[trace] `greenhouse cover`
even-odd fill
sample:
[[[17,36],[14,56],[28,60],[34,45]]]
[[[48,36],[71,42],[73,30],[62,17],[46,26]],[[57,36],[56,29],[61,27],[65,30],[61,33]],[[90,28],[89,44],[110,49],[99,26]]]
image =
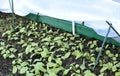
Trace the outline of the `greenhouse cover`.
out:
[[[13,0],[14,2],[14,13],[18,15],[40,22],[45,23],[50,25],[61,29],[69,32],[73,32],[73,25],[75,24],[74,34],[81,34],[91,38],[95,38],[100,40],[104,40],[104,36],[105,36],[108,30],[109,26],[106,22],[107,21],[109,21],[119,34],[120,32],[120,26],[119,28],[120,22],[120,3],[116,0],[78,0],[40,0]],[[111,29],[109,34],[108,37],[109,37],[106,42],[107,42],[120,46],[120,37]],[[11,13],[11,5],[10,0],[0,0],[0,6],[1,4],[0,11],[8,13]],[[85,26],[81,26],[79,25],[83,25],[83,21]],[[36,19],[37,15],[38,16],[37,21]],[[39,16],[38,14],[39,12]]]

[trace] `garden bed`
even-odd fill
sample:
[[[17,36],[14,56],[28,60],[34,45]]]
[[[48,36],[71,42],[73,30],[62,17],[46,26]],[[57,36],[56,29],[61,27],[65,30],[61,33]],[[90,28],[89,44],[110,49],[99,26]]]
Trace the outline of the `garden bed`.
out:
[[[22,76],[20,75],[27,76],[89,76],[120,76],[120,47],[110,44],[105,44],[104,49],[104,50],[98,64],[95,69],[95,70],[92,69],[94,65],[95,61],[96,58],[100,49],[102,42],[98,40],[94,39],[90,39],[80,35],[73,35],[70,33],[61,30],[56,28],[51,27],[48,25],[25,19],[22,17],[16,16],[15,21],[15,25],[13,29],[12,30],[11,21],[11,14],[0,13],[0,41],[0,54],[1,52],[0,59],[0,74],[4,76],[10,75],[17,76]]]

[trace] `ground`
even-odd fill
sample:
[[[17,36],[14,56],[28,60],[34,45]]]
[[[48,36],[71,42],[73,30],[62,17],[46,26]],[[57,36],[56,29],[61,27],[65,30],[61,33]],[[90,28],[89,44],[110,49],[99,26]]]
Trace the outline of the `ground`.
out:
[[[120,47],[109,44],[106,43],[101,58],[95,70],[92,69],[94,63],[97,56],[102,43],[101,41],[91,38],[89,39],[83,36],[79,35],[75,35],[75,36],[70,33],[65,33],[67,32],[51,27],[47,25],[28,20],[18,16],[16,16],[15,21],[15,27],[16,27],[14,31],[9,31],[6,35],[2,37],[3,33],[11,28],[12,28],[11,16],[13,16],[11,14],[7,14],[3,13],[0,12],[0,41],[4,40],[6,46],[9,46],[6,51],[10,48],[14,48],[17,49],[17,53],[16,51],[12,53],[12,59],[10,55],[6,58],[4,58],[2,53],[0,55],[0,76],[25,76],[29,75],[34,76],[38,75],[45,76],[73,76],[80,76],[78,75],[84,76],[88,76],[89,74],[92,76],[99,76],[97,75],[104,76],[119,76],[120,66],[119,67],[120,59],[120,55],[119,57],[120,51]],[[42,70],[37,68],[37,70],[35,66],[42,68]],[[43,65],[43,67],[39,67],[40,66],[39,64]],[[1,53],[3,50],[0,50]],[[24,41],[22,44],[22,40]],[[17,38],[17,39],[14,38],[18,37]],[[18,68],[19,65],[20,68]],[[115,66],[114,67],[114,68],[111,67]],[[55,71],[58,70],[58,72]],[[11,32],[10,34],[8,33]],[[10,38],[8,37],[11,36]],[[16,69],[17,66],[17,70]]]

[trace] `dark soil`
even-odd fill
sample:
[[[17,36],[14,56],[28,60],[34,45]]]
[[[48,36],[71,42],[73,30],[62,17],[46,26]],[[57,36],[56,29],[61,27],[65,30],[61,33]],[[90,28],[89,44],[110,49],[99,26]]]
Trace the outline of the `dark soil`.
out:
[[[0,76],[7,76],[11,74],[12,70],[12,64],[11,63],[12,59],[4,59],[1,55],[0,57]]]
[[[12,72],[12,59],[4,59],[3,56],[1,56],[1,54],[0,54],[0,76],[9,76],[11,73]],[[10,17],[10,15],[7,14],[4,14],[0,12],[0,19],[4,19],[5,21],[6,17]],[[0,27],[2,27],[2,28],[0,28],[1,30],[0,30],[0,39],[2,39],[1,37],[2,37],[2,33],[5,29],[4,29],[5,27],[4,28],[2,26],[4,26],[4,24],[3,24],[4,22],[2,23],[3,25],[0,24]],[[9,25],[9,22],[8,22]]]
[[[12,59],[4,59],[0,54],[0,76],[8,76],[12,75],[13,76],[12,74]],[[3,27],[1,28],[0,29],[0,39],[2,39],[2,33],[8,29],[10,28],[8,27],[10,27],[12,23],[11,22],[11,17],[12,15],[11,14],[7,14],[0,12],[0,19],[4,19],[5,22],[0,23],[0,27]],[[81,59],[77,59],[76,61],[74,56],[71,56],[67,59],[63,60],[63,65],[61,65],[67,68],[67,66],[68,66],[72,63],[74,62],[78,64],[81,64],[82,63]],[[20,22],[18,21],[21,20],[21,19],[25,21],[23,22],[27,24],[28,22],[28,20],[24,20],[24,19],[18,16],[16,16],[15,23],[15,25],[19,24],[16,22]],[[95,72],[93,73],[98,74],[101,68],[102,67],[99,67],[93,71]],[[65,53],[63,52],[59,52],[61,51],[57,52],[56,51],[56,55],[61,54],[62,55]],[[108,76],[113,76],[113,73],[109,73],[109,72],[108,70],[109,75],[108,73]],[[35,59],[39,58],[38,54],[37,56],[33,57],[33,59]],[[68,74],[71,74],[75,72],[72,70],[68,72],[70,73]],[[99,41],[98,44],[98,46],[101,46],[101,43],[103,42]],[[84,50],[89,51],[89,48],[87,47],[85,48],[84,49]],[[88,39],[86,41],[92,41],[95,39]],[[62,71],[61,73],[60,71],[58,75],[61,76],[62,75]],[[14,76],[21,76],[23,75],[16,74]],[[118,49],[114,51],[111,52],[116,53]],[[25,56],[24,59],[27,59],[27,56]],[[11,42],[13,44],[16,42],[13,42],[15,41]],[[97,53],[98,54],[97,52],[95,57],[97,57]],[[61,33],[64,31],[60,31]],[[85,37],[83,36],[83,38],[87,38]],[[19,47],[16,48],[21,49]],[[55,27],[54,30],[56,30]],[[4,40],[6,40],[5,37]],[[39,41],[34,41],[37,42]],[[76,43],[75,46],[77,45]],[[73,46],[75,45],[70,45]],[[84,42],[86,43],[88,42]],[[88,44],[84,44],[86,45]],[[57,49],[56,47],[55,49]],[[78,38],[79,40],[79,37]]]

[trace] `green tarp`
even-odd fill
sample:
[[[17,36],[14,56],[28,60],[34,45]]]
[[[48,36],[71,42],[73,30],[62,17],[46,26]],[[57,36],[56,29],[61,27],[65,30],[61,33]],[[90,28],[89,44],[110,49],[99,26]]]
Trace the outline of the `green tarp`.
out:
[[[59,19],[46,16],[40,15],[38,15],[30,13],[31,14],[29,14],[24,17],[38,22],[39,22],[49,25],[53,27],[61,29],[68,32],[72,32],[72,22],[71,21],[63,20]],[[97,34],[92,28],[85,26],[82,24],[75,23],[75,33],[78,34],[85,36],[89,38],[93,38],[103,41],[104,39],[104,37]],[[106,41],[108,43],[110,43],[116,45],[116,46],[120,46],[120,43],[111,38],[108,37]]]

